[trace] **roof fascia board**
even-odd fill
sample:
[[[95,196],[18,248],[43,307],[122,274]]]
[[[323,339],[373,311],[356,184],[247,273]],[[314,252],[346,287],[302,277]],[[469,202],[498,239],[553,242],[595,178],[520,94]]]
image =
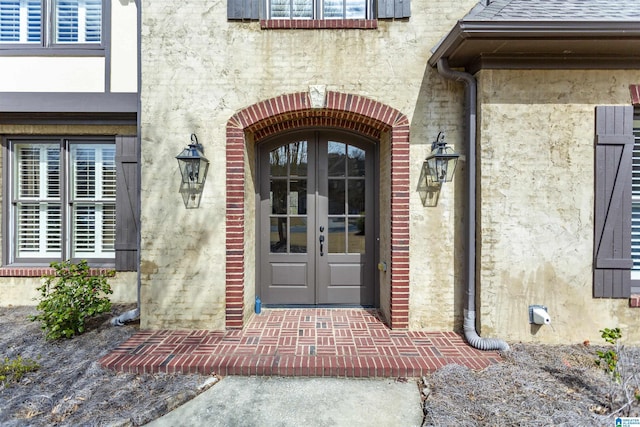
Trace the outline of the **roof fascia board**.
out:
[[[468,39],[505,40],[514,40],[532,38],[543,40],[558,40],[569,39],[600,40],[604,38],[611,39],[640,39],[640,21],[613,22],[609,21],[534,21],[530,22],[516,21],[465,21],[459,20],[452,29],[433,50],[433,54],[428,61],[430,66],[435,67],[439,59],[443,57],[450,57]]]

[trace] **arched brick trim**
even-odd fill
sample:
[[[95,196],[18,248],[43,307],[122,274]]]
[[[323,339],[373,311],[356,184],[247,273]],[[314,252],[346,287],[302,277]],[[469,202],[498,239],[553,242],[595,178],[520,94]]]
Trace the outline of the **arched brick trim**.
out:
[[[304,127],[315,126],[337,127],[356,131],[378,139],[382,132],[391,132],[391,265],[390,326],[395,329],[404,329],[408,328],[409,306],[409,122],[406,116],[397,110],[373,100],[357,95],[327,91],[325,108],[313,108],[307,92],[301,92],[281,96],[257,103],[238,112],[227,122],[226,172],[226,327],[230,329],[243,328],[245,252],[244,231],[245,224],[244,199],[245,132],[252,133],[257,140],[278,132]]]

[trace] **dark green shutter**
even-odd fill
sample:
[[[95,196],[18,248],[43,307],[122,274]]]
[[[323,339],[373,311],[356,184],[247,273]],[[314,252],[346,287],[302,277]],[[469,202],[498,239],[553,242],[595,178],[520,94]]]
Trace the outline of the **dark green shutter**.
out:
[[[410,5],[410,0],[377,0],[377,19],[394,19],[409,18],[411,14]]]
[[[228,20],[259,20],[259,0],[227,0]]]
[[[139,145],[137,136],[116,136],[116,177],[117,181],[116,198],[116,239],[115,248],[116,256],[115,263],[117,271],[136,271],[138,256],[138,236],[140,232],[139,221],[140,194],[139,187],[140,178],[139,157]]]
[[[616,298],[628,298],[630,294],[630,271],[633,265],[631,257],[631,215],[632,157],[634,141],[633,130],[633,106],[601,106],[596,108],[595,145],[595,209],[594,220],[595,224],[594,247],[594,284],[593,293],[594,297]]]

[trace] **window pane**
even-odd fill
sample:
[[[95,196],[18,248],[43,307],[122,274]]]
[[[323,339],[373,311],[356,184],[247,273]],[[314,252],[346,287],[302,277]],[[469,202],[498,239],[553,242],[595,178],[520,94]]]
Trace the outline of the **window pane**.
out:
[[[348,175],[351,177],[361,177],[365,176],[365,151],[357,147],[349,146],[348,149]]]
[[[365,216],[358,218],[353,218],[349,219],[348,232],[348,253],[354,253],[365,254],[365,230],[364,226],[365,222]]]
[[[342,179],[330,179],[328,182],[328,193],[329,213],[330,215],[343,214],[345,213],[345,181]]]
[[[328,146],[328,175],[333,177],[340,176],[345,176],[346,170],[345,171],[346,151],[346,145],[342,143],[337,142],[329,141]]]
[[[41,40],[41,33],[42,11],[40,0],[0,0],[0,43],[39,43]]]
[[[292,18],[296,19],[297,18],[306,18],[310,19],[313,18],[313,0],[291,0],[293,4],[292,10],[292,14],[293,14]]]
[[[290,253],[307,253],[307,218],[295,217],[290,219],[290,234],[291,238],[290,247]]]
[[[346,0],[346,14],[345,18],[350,19],[366,19],[366,0]]]
[[[39,257],[61,257],[61,229],[62,221],[61,208],[60,204],[54,203],[22,203],[18,202],[16,206],[16,242],[17,246],[16,255],[20,257],[38,258]]]
[[[334,218],[329,218],[328,237],[328,253],[346,253],[345,230],[345,217],[336,217]]]
[[[270,3],[270,16],[272,19],[285,18],[291,18],[291,4],[289,0],[272,0]]]
[[[306,201],[307,197],[307,180],[291,180],[290,185],[290,190],[289,200],[290,206],[289,213],[293,215],[307,215],[307,205]]]
[[[102,5],[101,0],[55,0],[55,43],[100,43],[101,39]]]
[[[115,204],[109,203],[99,203],[95,204],[78,204],[74,205],[72,217],[73,224],[72,247],[72,257],[87,257],[108,258],[114,256],[115,224]]]
[[[33,199],[48,198],[59,199],[60,195],[60,150],[58,144],[16,144],[15,149],[17,160],[17,189],[16,193],[18,199]]]
[[[348,182],[348,213],[352,215],[354,214],[358,215],[363,213],[365,209],[365,181],[361,179],[357,180],[351,179]]]
[[[115,148],[113,145],[94,144],[73,144],[71,149],[72,179],[72,196],[74,200],[80,199],[115,200],[116,191]]]
[[[343,18],[344,16],[343,10],[344,6],[343,0],[325,0],[324,3],[323,12],[324,18],[329,19]]]

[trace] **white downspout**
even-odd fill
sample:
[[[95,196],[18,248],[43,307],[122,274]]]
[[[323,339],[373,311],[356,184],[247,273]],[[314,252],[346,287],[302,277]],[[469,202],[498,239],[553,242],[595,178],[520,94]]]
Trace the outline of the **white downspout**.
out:
[[[477,82],[473,75],[465,72],[450,70],[447,58],[440,58],[437,63],[438,73],[447,79],[465,83],[465,109],[467,133],[466,137],[467,143],[467,178],[465,182],[466,186],[467,202],[466,241],[466,263],[467,287],[463,329],[466,340],[472,347],[483,350],[497,350],[508,351],[510,346],[504,341],[499,339],[481,338],[476,331],[476,312],[475,308],[476,288],[476,243],[475,239],[476,228],[476,143],[477,125],[476,121],[477,109]]]

